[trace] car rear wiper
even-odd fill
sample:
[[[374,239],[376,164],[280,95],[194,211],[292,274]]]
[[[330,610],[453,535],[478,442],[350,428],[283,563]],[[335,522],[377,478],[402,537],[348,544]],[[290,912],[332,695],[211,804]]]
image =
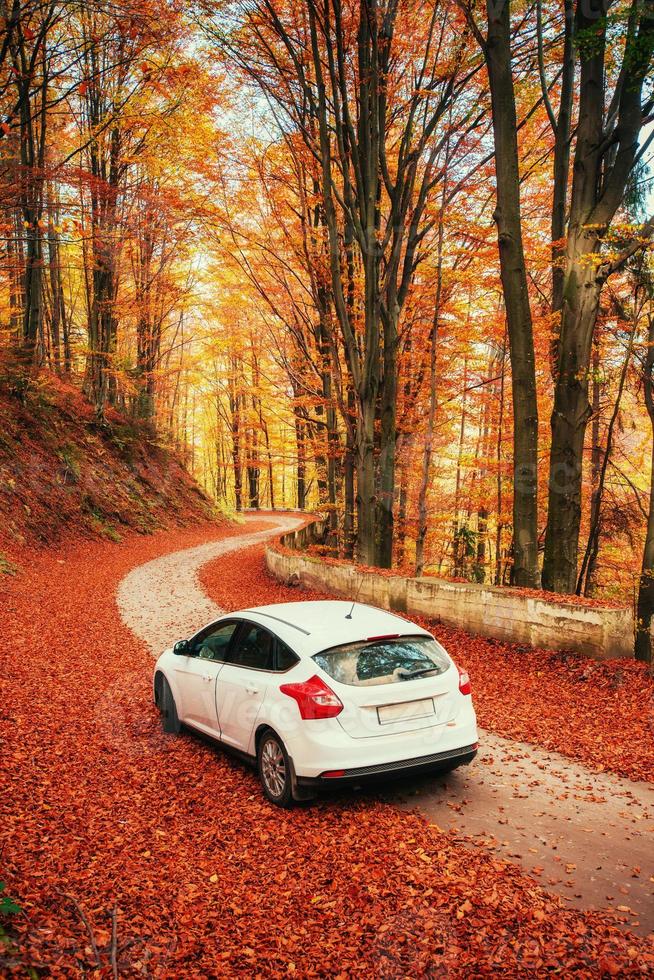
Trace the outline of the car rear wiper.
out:
[[[399,668],[397,672],[400,677],[404,680],[412,679],[435,672],[440,672],[440,668],[436,665],[428,668],[421,668],[414,671],[408,671],[404,668]]]

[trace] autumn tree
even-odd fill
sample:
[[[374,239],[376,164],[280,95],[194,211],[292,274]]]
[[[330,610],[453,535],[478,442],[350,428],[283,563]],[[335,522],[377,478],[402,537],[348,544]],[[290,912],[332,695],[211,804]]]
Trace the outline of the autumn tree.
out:
[[[654,6],[650,0],[632,0],[625,15],[612,16],[601,0],[580,0],[575,10],[575,37],[580,76],[578,110],[564,268],[563,300],[556,348],[548,513],[543,570],[543,587],[560,592],[574,592],[577,579],[577,561],[582,503],[583,452],[587,425],[591,412],[587,394],[591,351],[601,293],[605,284],[654,231],[654,219],[648,220],[642,228],[618,230],[609,252],[604,244],[622,203],[629,178],[652,135],[639,147],[640,133],[653,108],[650,69],[654,47]],[[613,36],[618,27],[621,32],[617,42]]]
[[[513,399],[514,427],[513,534],[514,550],[514,574],[516,585],[535,587],[540,583],[538,557],[538,414],[532,317],[522,232],[517,116],[512,64],[511,6],[509,0],[498,4],[490,0],[487,4],[487,32],[486,37],[477,24],[472,7],[464,6],[467,20],[483,51],[489,78],[493,123],[497,205],[493,216],[497,226],[500,267],[508,329]]]
[[[12,259],[16,265],[20,291],[16,298],[22,309],[21,342],[26,363],[44,364],[46,345],[43,308],[44,274],[44,209],[46,205],[46,160],[49,111],[52,105],[50,86],[60,55],[61,34],[57,32],[64,8],[58,3],[29,2],[25,4],[14,3],[5,16],[6,27],[0,60],[9,70],[9,79],[4,92],[9,99],[7,119],[3,125],[4,145],[10,147],[11,172],[16,186],[21,221],[17,229]]]
[[[416,269],[424,256],[421,246],[433,223],[426,210],[440,177],[436,162],[445,136],[438,125],[477,69],[467,63],[467,44],[454,31],[447,8],[436,3],[426,11],[363,0],[356,10],[345,9],[337,2],[308,0],[299,11],[266,1],[253,8],[238,8],[245,30],[239,34],[239,44],[229,37],[226,44],[249,74],[298,130],[317,165],[315,177],[321,200],[321,234],[325,236],[333,313],[340,333],[356,406],[357,542],[362,561],[389,567],[392,558],[395,475],[398,344],[400,321]],[[407,51],[403,26],[412,25],[412,52]],[[467,125],[476,125],[478,113],[468,107],[464,114]]]
[[[651,630],[654,613],[654,286],[651,267],[645,267],[640,274],[640,286],[644,296],[643,312],[646,325],[644,351],[642,358],[642,386],[645,404],[652,431],[650,481],[649,507],[636,610],[636,630],[635,655],[637,659],[651,664],[653,659]]]

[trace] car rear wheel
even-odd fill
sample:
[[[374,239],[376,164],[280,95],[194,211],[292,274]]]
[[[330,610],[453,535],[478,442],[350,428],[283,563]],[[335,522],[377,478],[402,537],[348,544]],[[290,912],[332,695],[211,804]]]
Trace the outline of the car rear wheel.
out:
[[[290,807],[293,801],[291,769],[289,759],[283,744],[276,734],[271,731],[266,731],[260,739],[257,754],[259,776],[266,798],[276,805],[283,807]]]
[[[161,686],[158,701],[162,719],[163,731],[168,734],[179,734],[181,730],[181,726],[172,692],[167,680],[164,677],[161,682]]]

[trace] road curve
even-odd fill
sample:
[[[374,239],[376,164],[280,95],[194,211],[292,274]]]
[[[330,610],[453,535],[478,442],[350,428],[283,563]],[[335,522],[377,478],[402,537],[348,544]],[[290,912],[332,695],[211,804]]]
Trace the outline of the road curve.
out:
[[[245,527],[233,536],[168,554],[136,567],[123,578],[117,592],[117,603],[122,620],[138,637],[144,641],[155,656],[177,639],[188,636],[223,612],[204,592],[198,578],[198,571],[205,564],[228,553],[256,545],[304,523],[303,519],[293,516],[275,516],[270,518],[270,529],[247,533],[247,522],[267,520],[267,515],[245,517]]]
[[[418,808],[429,821],[483,846],[535,873],[543,886],[559,894],[579,908],[613,909],[632,930],[643,934],[654,931],[654,785],[637,783],[608,774],[598,774],[557,754],[482,732],[480,754],[471,767],[462,769],[444,779],[425,778],[402,782],[387,798],[402,808]],[[204,592],[197,576],[201,566],[225,554],[252,546],[303,523],[297,516],[275,515],[268,530],[247,533],[247,523],[260,517],[246,517],[246,527],[232,537],[169,554],[133,569],[120,583],[116,599],[123,622],[148,645],[155,656],[175,639],[184,636],[223,612]]]

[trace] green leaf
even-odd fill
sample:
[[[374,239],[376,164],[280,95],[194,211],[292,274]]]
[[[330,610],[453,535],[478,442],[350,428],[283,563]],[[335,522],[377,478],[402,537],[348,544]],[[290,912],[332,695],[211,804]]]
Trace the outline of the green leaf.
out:
[[[22,911],[20,907],[7,896],[0,897],[0,915],[6,916],[19,913]],[[0,881],[0,894],[6,887],[6,883]]]

